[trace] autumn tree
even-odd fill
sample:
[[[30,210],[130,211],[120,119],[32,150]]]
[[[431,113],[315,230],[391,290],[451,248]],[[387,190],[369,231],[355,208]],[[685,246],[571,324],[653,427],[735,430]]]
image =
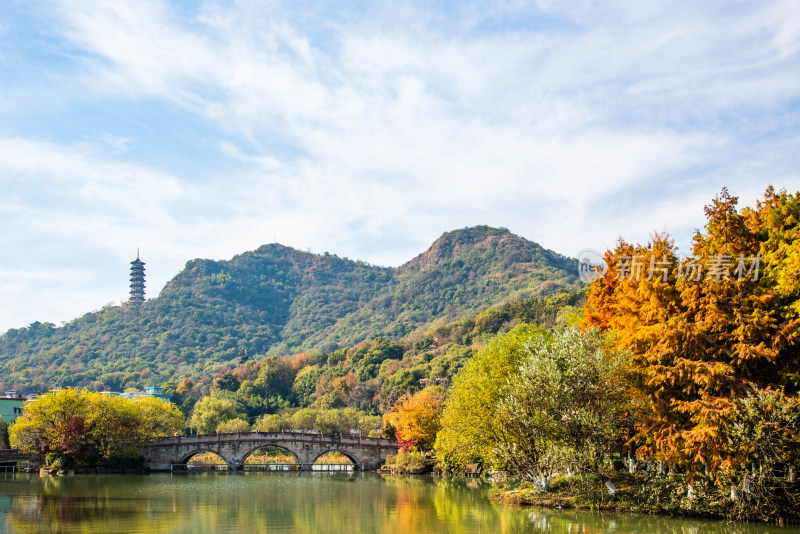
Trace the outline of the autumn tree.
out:
[[[179,400],[183,401],[184,399],[188,398],[192,398],[199,399],[202,395],[194,381],[190,378],[185,378],[176,386],[175,393],[179,396]]]
[[[587,325],[615,331],[617,346],[633,352],[632,365],[638,388],[649,405],[640,415],[641,453],[656,459],[683,464],[691,472],[724,472],[736,468],[732,441],[728,431],[737,412],[737,402],[754,392],[773,388],[795,396],[800,384],[800,275],[800,193],[792,195],[769,188],[754,208],[737,209],[738,201],[725,190],[706,209],[707,222],[704,231],[696,233],[690,258],[681,258],[668,234],[658,234],[647,245],[631,245],[622,241],[604,256],[609,270],[592,284],[585,311]]]
[[[258,376],[255,381],[256,385],[264,391],[264,396],[279,396],[283,398],[290,398],[291,386],[294,380],[296,372],[292,367],[291,362],[286,358],[275,356],[267,356],[261,362]]]
[[[64,467],[79,465],[117,465],[137,462],[141,457],[141,451],[146,440],[163,435],[170,435],[183,428],[183,416],[173,403],[147,397],[132,399],[68,388],[44,394],[26,405],[25,413],[9,429],[12,445],[26,452],[46,455],[51,462]]]
[[[385,424],[390,425],[394,430],[398,443],[404,451],[415,447],[422,451],[426,451],[432,449],[438,432],[440,428],[440,419],[442,411],[442,395],[437,387],[428,387],[418,392],[404,395],[398,401],[384,417]]]

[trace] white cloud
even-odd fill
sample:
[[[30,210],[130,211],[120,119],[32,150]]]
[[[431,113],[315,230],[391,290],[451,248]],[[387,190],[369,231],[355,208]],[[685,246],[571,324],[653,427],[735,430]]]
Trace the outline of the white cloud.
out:
[[[48,129],[19,124],[20,133],[0,133],[1,243],[20,257],[2,262],[14,274],[17,265],[59,261],[87,273],[75,256],[126,259],[141,244],[151,279],[151,294],[193,256],[224,258],[271,241],[394,265],[410,259],[444,230],[484,223],[503,225],[562,253],[573,254],[585,246],[607,247],[621,234],[636,241],[663,227],[675,234],[702,224],[702,207],[724,184],[750,204],[769,182],[799,189],[796,110],[800,28],[796,2],[682,4],[678,2],[549,3],[461,4],[445,10],[424,5],[367,8],[365,14],[338,4],[334,12],[317,13],[323,6],[208,1],[198,8],[154,0],[53,0],[46,42],[57,42],[66,93],[35,86],[33,94],[59,93],[52,113],[69,136],[64,109],[75,112],[84,143],[66,142]],[[163,108],[194,119],[218,163],[198,176],[165,169],[164,159],[206,161],[177,134],[156,158],[148,153],[147,132],[166,127]],[[124,109],[134,125],[108,125],[84,110],[102,115],[104,106]],[[110,272],[102,281],[113,300],[126,290],[124,276]],[[71,247],[75,251],[67,262],[58,256]],[[41,117],[38,107],[27,112],[34,120]],[[218,162],[231,162],[230,173]]]
[[[0,302],[12,304],[0,307],[0,323],[7,328],[26,326],[34,321],[49,322],[59,325],[61,321],[78,316],[101,307],[111,302],[107,294],[91,283],[97,273],[89,269],[71,269],[56,267],[44,267],[39,264],[18,264],[8,268],[0,263],[0,276],[5,282],[0,288]]]

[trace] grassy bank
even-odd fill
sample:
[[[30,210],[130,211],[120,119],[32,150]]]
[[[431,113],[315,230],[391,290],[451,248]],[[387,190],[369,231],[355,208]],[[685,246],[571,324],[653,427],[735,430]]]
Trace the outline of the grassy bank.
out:
[[[695,481],[690,496],[688,479],[680,475],[660,475],[652,473],[626,473],[616,472],[611,480],[617,491],[611,495],[602,478],[592,475],[558,477],[553,480],[549,491],[543,492],[533,485],[508,483],[492,491],[492,500],[508,504],[557,509],[570,509],[725,519],[750,520],[784,523],[800,523],[800,490],[797,483],[791,484],[781,483],[779,487],[753,486],[751,493],[741,494],[735,503],[730,498],[730,486],[718,486]]]

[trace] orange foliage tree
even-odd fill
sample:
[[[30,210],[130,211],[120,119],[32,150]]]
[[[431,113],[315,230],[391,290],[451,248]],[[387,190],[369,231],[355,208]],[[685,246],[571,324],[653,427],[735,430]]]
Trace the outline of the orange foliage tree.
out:
[[[605,253],[608,271],[592,283],[585,311],[587,325],[616,331],[618,347],[633,351],[633,371],[647,407],[640,420],[640,454],[686,466],[691,471],[732,471],[748,459],[737,457],[729,439],[728,428],[736,410],[737,402],[755,391],[778,389],[796,395],[800,379],[800,193],[792,195],[769,188],[754,208],[737,209],[737,199],[724,190],[706,209],[707,223],[704,231],[695,234],[692,256],[680,259],[672,240],[665,234],[656,234],[647,245],[632,245],[620,240],[616,248]]]
[[[384,424],[393,428],[399,445],[404,451],[415,447],[422,451],[430,450],[433,446],[438,432],[441,427],[440,420],[443,407],[442,402],[442,395],[437,387],[429,387],[413,394],[407,394],[400,398],[388,413],[384,415]]]

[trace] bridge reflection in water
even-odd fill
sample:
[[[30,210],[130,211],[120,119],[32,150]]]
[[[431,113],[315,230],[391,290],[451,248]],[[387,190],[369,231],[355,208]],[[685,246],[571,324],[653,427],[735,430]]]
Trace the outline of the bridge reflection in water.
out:
[[[225,472],[237,470],[226,464],[173,464],[170,469],[172,473],[192,473],[215,472]],[[249,472],[298,472],[302,470],[300,464],[280,464],[272,463],[262,464],[244,463],[239,468],[240,471]],[[332,464],[319,463],[311,465],[309,470],[315,472],[352,472],[355,467],[352,463],[344,464]]]

